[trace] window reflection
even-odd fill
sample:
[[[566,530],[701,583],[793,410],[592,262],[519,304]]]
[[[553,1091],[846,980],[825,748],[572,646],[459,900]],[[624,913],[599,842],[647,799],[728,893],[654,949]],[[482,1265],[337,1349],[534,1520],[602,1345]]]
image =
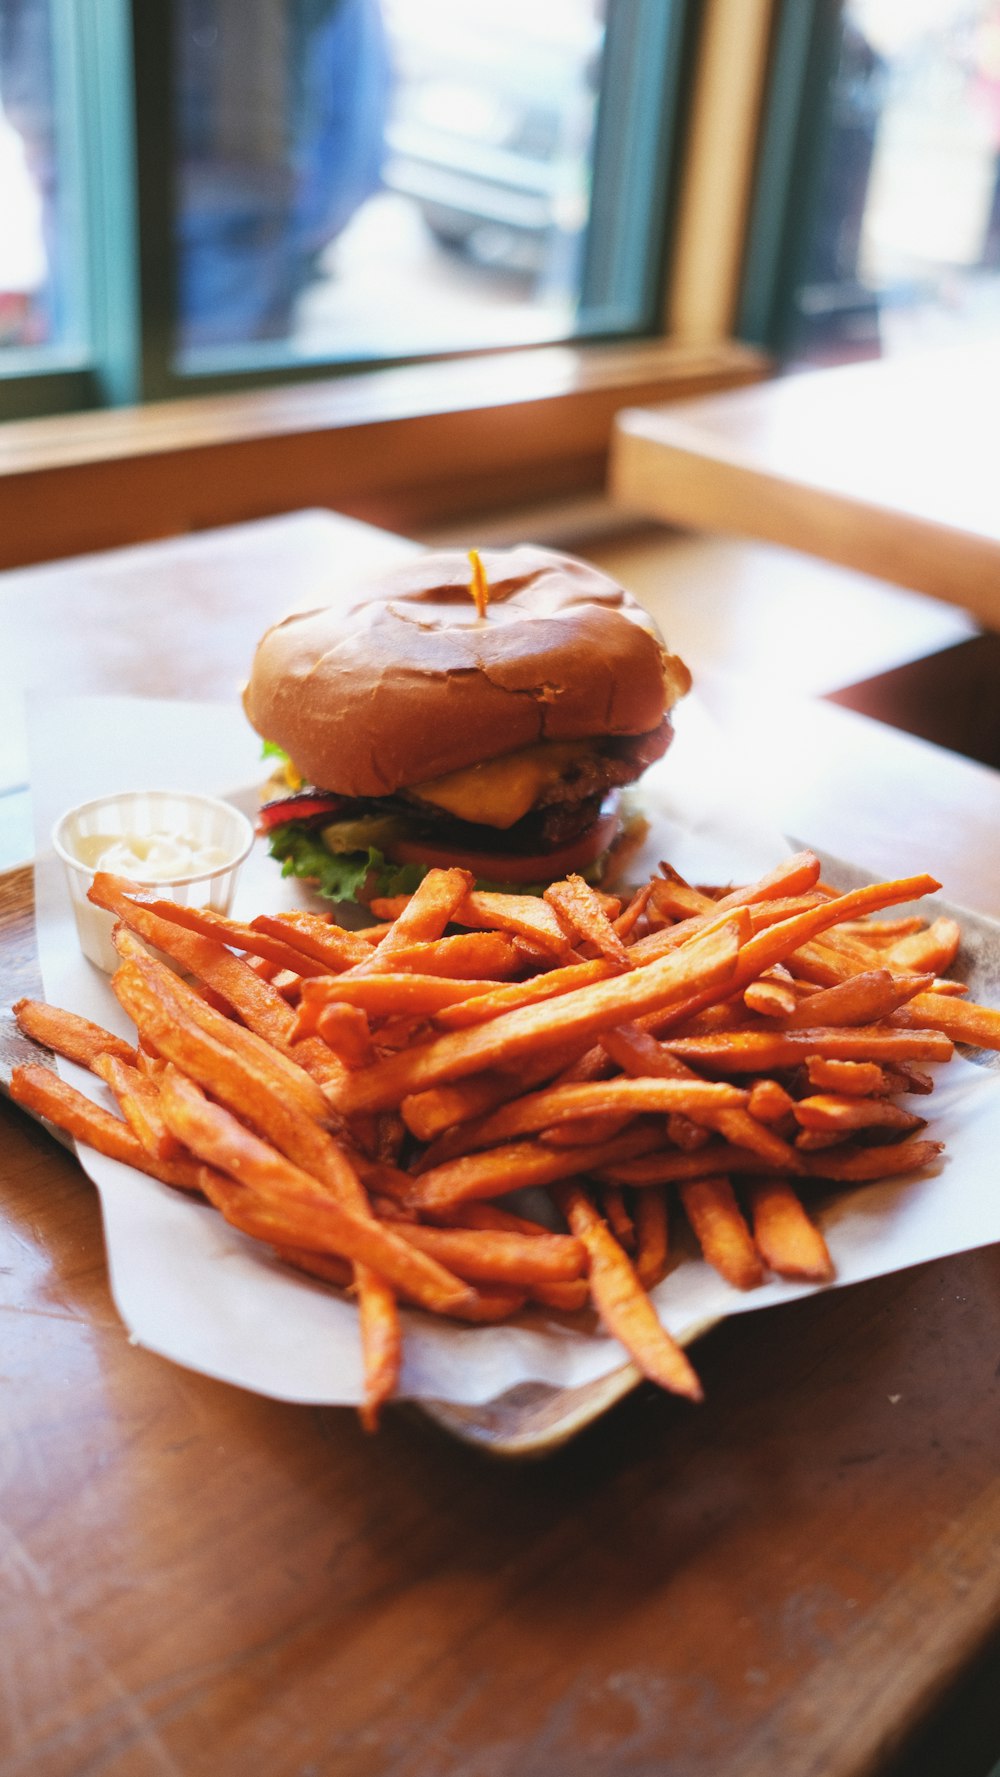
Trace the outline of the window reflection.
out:
[[[599,0],[481,0],[473,7],[464,0],[182,0],[176,9],[179,346],[185,368],[197,368],[199,353],[263,342],[281,342],[297,355],[363,359],[559,337],[571,331],[580,282],[603,34]]]

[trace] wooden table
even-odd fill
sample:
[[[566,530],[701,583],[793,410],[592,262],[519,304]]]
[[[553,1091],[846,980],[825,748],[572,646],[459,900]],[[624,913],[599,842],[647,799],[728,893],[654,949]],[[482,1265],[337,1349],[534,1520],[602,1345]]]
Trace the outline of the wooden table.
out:
[[[926,1772],[982,1777],[998,1749],[997,1635],[1000,1628],[999,1251],[987,1249],[722,1325],[698,1347],[708,1403],[695,1412],[644,1387],[548,1462],[518,1468],[491,1463],[401,1407],[371,1440],[349,1411],[303,1409],[246,1395],[130,1346],[109,1297],[96,1195],[73,1159],[20,1111],[0,1102],[0,1300],[3,1334],[0,1460],[0,1768],[6,1777],[220,1777],[266,1770],[268,1777],[586,1777],[623,1772],[694,1777],[848,1777]],[[375,563],[406,545],[320,515],[62,567],[18,582],[23,650],[54,636],[52,682],[109,691],[215,696],[235,686],[260,627],[307,582],[313,591],[349,549]],[[1000,776],[825,704],[782,710],[729,683],[708,688],[789,830],[877,869],[937,868],[952,896],[1000,917],[1000,881],[994,867]],[[24,872],[3,881],[10,998],[32,982],[33,946]]]
[[[783,377],[745,389],[663,407],[626,409],[616,420],[610,471],[612,493],[627,508],[699,530],[771,540],[958,604],[992,627],[1000,628],[1000,460],[994,419],[1000,382],[1000,346],[982,343],[904,360],[877,361]]]

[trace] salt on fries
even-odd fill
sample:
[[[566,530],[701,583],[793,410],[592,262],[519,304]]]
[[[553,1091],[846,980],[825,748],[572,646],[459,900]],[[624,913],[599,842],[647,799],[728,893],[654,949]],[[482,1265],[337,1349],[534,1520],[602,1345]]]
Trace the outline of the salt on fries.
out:
[[[900,1176],[932,1165],[941,1151],[910,1104],[933,1086],[923,1064],[948,1060],[956,1042],[1000,1049],[1000,1012],[968,1002],[961,984],[946,977],[961,937],[951,918],[877,917],[940,886],[925,875],[839,893],[821,880],[819,860],[803,851],[755,883],[727,891],[693,888],[665,865],[624,904],[571,876],[536,897],[478,892],[462,870],[431,870],[414,895],[373,905],[377,925],[357,934],[303,910],[237,923],[211,911],[178,907],[104,874],[95,879],[90,899],[117,916],[115,994],[137,1028],[134,1046],[71,1013],[23,999],[13,1010],[25,1034],[101,1076],[119,1110],[116,1116],[36,1064],[14,1070],[12,1096],[80,1141],[176,1188],[198,1194],[283,1263],[357,1296],[365,1364],[364,1423],[371,1428],[398,1386],[402,1349],[400,1303],[466,1321],[496,1323],[527,1307],[571,1314],[589,1306],[649,1379],[692,1400],[702,1396],[692,1364],[663,1328],[648,1295],[678,1261],[672,1224],[684,1220],[704,1259],[737,1290],[753,1290],[770,1274],[822,1283],[833,1278],[832,1259],[809,1209],[815,1189]],[[546,1189],[559,1232],[496,1201],[519,1186]]]

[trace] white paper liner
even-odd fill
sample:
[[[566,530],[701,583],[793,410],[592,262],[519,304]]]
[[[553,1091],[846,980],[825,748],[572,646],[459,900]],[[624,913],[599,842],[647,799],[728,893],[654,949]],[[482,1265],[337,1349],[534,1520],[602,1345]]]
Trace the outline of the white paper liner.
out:
[[[357,1404],[363,1396],[357,1313],[346,1298],[287,1271],[209,1209],[84,1147],[79,1156],[101,1196],[112,1292],[134,1341],[195,1370],[272,1397],[317,1404]],[[46,999],[132,1036],[105,977],[81,956],[62,870],[48,842],[53,820],[71,803],[116,790],[156,785],[228,796],[252,814],[262,776],[259,744],[236,707],[117,699],[36,699],[30,714],[29,733],[37,855],[36,891],[39,958]],[[916,1181],[892,1181],[833,1194],[820,1214],[841,1286],[1000,1240],[1000,1195],[994,1187],[994,1160],[1000,1141],[1000,1077],[956,1057],[920,1108],[932,1116],[932,1134],[948,1143],[943,1165]],[[691,880],[743,881],[772,867],[789,846],[756,817],[752,794],[695,696],[677,710],[677,738],[666,758],[643,779],[642,801],[651,822],[650,837],[634,868],[637,878],[665,857]],[[539,1310],[498,1328],[461,1326],[405,1312],[402,1395],[474,1406],[529,1380],[572,1388],[608,1373],[626,1357],[617,1341],[564,1326]],[[776,1280],[746,1295],[730,1289],[702,1260],[690,1256],[658,1288],[653,1296],[664,1323],[682,1339],[711,1321],[810,1294],[813,1287]],[[233,910],[239,918],[309,900],[256,846],[245,868]],[[65,1062],[63,1076],[106,1104],[102,1082]]]

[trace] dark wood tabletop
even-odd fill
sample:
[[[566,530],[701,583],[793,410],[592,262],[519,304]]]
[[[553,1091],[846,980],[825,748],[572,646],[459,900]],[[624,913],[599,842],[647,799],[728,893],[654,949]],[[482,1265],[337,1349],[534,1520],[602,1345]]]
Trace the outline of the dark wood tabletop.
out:
[[[719,1325],[697,1348],[707,1403],[696,1410],[643,1386],[552,1457],[532,1464],[498,1463],[448,1437],[416,1409],[399,1405],[371,1438],[348,1410],[297,1407],[245,1394],[131,1346],[109,1296],[97,1195],[73,1157],[21,1111],[0,1100],[0,1770],[4,1777],[243,1777],[606,1777],[870,1777],[983,1777],[1000,1751],[1000,1250],[984,1249]],[[24,683],[163,696],[231,696],[263,624],[352,563],[392,558],[406,545],[316,513],[298,519],[0,578],[0,634],[18,651]],[[785,831],[877,871],[936,870],[950,899],[1000,918],[1000,774],[830,704],[767,701],[728,681],[707,688]],[[33,983],[30,870],[0,883],[0,948],[9,1000]]]

